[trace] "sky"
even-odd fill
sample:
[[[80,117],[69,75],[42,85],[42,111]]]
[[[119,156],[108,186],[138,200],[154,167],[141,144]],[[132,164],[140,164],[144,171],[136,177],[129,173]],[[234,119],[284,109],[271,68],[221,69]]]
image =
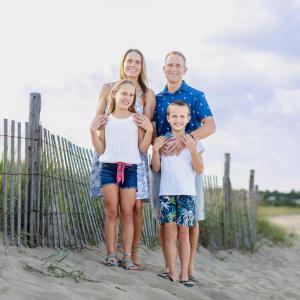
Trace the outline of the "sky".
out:
[[[89,0],[79,0],[9,1],[1,0],[0,21],[1,46],[0,51],[0,131],[3,126],[2,119],[6,118],[24,122],[28,117],[30,92],[39,92],[42,96],[41,124],[54,134],[62,136],[81,146],[92,148],[89,135],[89,125],[94,114],[100,89],[103,83],[117,80],[121,55],[129,48],[139,48],[145,55],[150,86],[157,94],[166,86],[162,68],[165,54],[172,50],[180,50],[187,58],[188,71],[184,79],[187,83],[204,92],[215,118],[217,126],[217,132],[203,141],[205,148],[205,174],[217,175],[221,184],[223,175],[224,153],[231,153],[231,181],[234,188],[247,188],[250,169],[255,169],[255,181],[261,191],[266,189],[283,191],[300,190],[300,0],[260,0],[225,0],[195,1],[161,0],[144,1],[132,0],[123,1]]]

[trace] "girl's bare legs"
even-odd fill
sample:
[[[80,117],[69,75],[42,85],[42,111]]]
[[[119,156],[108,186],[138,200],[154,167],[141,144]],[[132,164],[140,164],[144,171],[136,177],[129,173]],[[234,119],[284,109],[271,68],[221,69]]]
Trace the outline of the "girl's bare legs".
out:
[[[117,252],[116,246],[117,232],[116,225],[117,225],[119,206],[119,187],[114,184],[108,184],[102,188],[102,192],[104,197],[105,210],[105,214],[104,231],[107,251],[107,255],[116,254]]]
[[[190,250],[189,231],[189,227],[183,226],[178,226],[178,230],[179,250],[179,255],[181,266],[181,271],[179,277],[179,281],[188,280],[188,271],[190,256]]]
[[[173,280],[177,280],[176,265],[177,247],[176,243],[177,237],[177,226],[175,222],[170,222],[172,223],[167,223],[163,225],[164,230],[165,242],[166,263],[169,268],[169,272],[170,276]]]
[[[132,247],[132,259],[135,264],[140,265],[141,263],[139,255],[139,246],[140,244],[143,227],[143,201],[141,200],[136,200],[135,203],[133,213],[134,233]]]
[[[134,232],[133,219],[133,210],[135,203],[136,189],[132,188],[127,188],[123,189],[120,189],[120,207],[121,211],[122,233],[122,241],[123,245],[124,253],[131,254],[132,245]]]

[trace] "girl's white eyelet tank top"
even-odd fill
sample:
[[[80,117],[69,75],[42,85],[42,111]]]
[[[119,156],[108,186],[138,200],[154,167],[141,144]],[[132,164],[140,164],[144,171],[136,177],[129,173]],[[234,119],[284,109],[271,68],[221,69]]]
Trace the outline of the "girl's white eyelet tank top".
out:
[[[105,151],[100,157],[100,162],[113,163],[122,162],[130,164],[137,164],[141,163],[141,161],[138,144],[138,126],[133,122],[133,113],[127,118],[122,119],[116,118],[110,113],[108,120],[108,122],[105,128]]]

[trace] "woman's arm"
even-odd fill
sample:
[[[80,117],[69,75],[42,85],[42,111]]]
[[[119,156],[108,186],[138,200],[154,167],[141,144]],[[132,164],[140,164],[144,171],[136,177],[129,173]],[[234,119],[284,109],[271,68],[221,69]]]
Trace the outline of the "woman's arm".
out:
[[[99,130],[100,125],[106,117],[105,115],[97,115],[93,120],[90,128],[91,140],[94,148],[98,154],[100,154],[104,153],[105,149],[105,129]]]
[[[151,120],[153,119],[156,103],[156,99],[153,90],[149,89],[148,90],[146,94],[145,94],[143,98],[144,98],[144,115],[145,115]]]
[[[97,116],[99,114],[104,114],[105,112],[108,101],[109,96],[111,88],[111,84],[109,83],[107,83],[103,85],[100,91],[96,112]]]

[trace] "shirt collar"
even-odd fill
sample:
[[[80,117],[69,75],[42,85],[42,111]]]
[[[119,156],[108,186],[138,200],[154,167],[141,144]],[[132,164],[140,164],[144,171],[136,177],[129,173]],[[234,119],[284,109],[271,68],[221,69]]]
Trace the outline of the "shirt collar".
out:
[[[179,89],[176,91],[175,90],[175,94],[176,92],[180,91],[188,92],[189,91],[189,87],[184,80],[183,80],[181,85]],[[166,85],[163,91],[163,94],[174,94],[174,93],[170,93],[168,90],[168,86]]]

